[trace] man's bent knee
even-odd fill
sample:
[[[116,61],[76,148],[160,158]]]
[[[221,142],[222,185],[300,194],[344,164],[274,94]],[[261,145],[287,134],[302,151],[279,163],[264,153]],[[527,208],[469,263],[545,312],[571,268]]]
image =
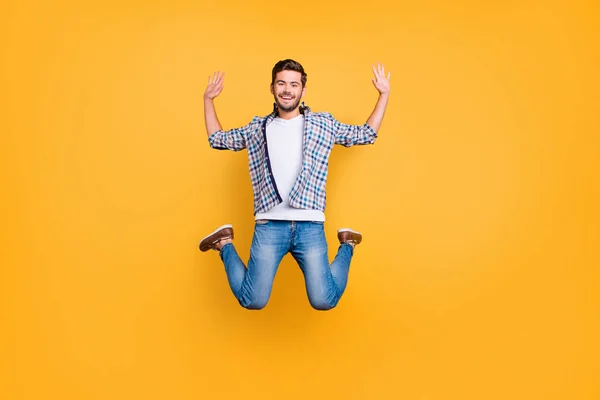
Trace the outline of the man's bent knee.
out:
[[[266,306],[268,302],[268,298],[266,299],[252,299],[248,301],[242,301],[245,299],[240,299],[239,303],[242,307],[247,309],[250,310],[260,310],[266,307]]]
[[[310,299],[309,297],[309,302],[312,307],[316,310],[321,311],[325,311],[330,310],[336,307],[338,300],[331,302],[324,299]]]

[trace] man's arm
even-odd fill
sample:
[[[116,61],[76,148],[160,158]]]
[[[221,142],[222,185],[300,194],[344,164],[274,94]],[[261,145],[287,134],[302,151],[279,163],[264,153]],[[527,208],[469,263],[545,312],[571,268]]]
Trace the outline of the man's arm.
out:
[[[246,148],[246,135],[250,125],[240,128],[235,128],[224,132],[217,116],[214,103],[214,99],[220,94],[223,89],[224,73],[217,72],[211,77],[209,77],[208,84],[204,94],[204,107],[205,123],[210,146],[215,149],[239,151]]]
[[[375,76],[372,80],[375,87],[380,94],[376,104],[375,108],[367,120],[367,124],[376,132],[378,131],[381,125],[386,109],[391,88],[389,80],[392,74],[389,71],[386,78],[384,67],[383,65],[378,64],[377,69],[373,66],[372,66]]]
[[[206,130],[209,137],[217,131],[222,130],[222,128],[217,116],[214,103],[214,99],[220,94],[223,89],[224,73],[216,72],[213,76],[208,78],[208,85],[204,94],[204,110]]]
[[[385,112],[389,98],[390,88],[389,78],[392,74],[385,75],[384,67],[378,64],[377,68],[373,67],[373,71],[375,76],[372,80],[375,87],[379,92],[379,97],[373,111],[364,125],[350,125],[344,124],[338,121],[334,121],[335,139],[335,143],[348,147],[355,145],[373,144],[377,137],[377,132],[380,128]]]

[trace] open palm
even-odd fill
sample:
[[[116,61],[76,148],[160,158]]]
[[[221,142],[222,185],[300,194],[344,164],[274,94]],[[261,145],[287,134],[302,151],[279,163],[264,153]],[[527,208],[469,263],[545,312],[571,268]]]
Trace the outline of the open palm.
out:
[[[384,65],[380,65],[378,62],[377,69],[374,65],[372,66],[375,77],[376,78],[372,78],[373,83],[376,88],[380,94],[387,94],[390,92],[391,88],[389,80],[391,76],[391,72],[388,72],[387,77],[386,77]]]
[[[213,77],[209,76],[208,81],[208,85],[205,91],[204,95],[205,99],[213,99],[219,95],[223,89],[224,73],[218,71],[213,74]]]

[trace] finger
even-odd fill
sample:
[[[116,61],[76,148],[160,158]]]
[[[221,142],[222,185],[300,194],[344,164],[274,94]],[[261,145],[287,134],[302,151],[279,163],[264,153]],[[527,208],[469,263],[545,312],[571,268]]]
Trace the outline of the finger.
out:
[[[217,85],[222,85],[224,78],[225,73],[223,72],[222,72],[219,79],[217,83],[219,84]]]
[[[379,75],[383,74],[382,73],[382,71],[380,63],[378,63],[378,67]]]
[[[388,72],[387,80],[388,79],[389,80],[391,76],[391,72]]]
[[[372,68],[375,76],[377,77],[378,75],[377,70],[376,70],[374,65],[372,65]]]
[[[382,64],[382,74],[385,78],[385,66],[386,65]]]

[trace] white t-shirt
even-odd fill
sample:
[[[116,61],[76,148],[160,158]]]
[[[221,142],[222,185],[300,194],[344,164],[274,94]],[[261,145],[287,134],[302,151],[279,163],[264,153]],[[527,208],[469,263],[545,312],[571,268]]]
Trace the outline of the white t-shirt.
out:
[[[289,203],[289,194],[302,168],[303,154],[304,116],[300,115],[294,118],[287,120],[277,117],[266,127],[267,145],[273,177],[283,202],[265,212],[256,214],[255,219],[265,219],[299,221],[325,221],[324,213],[319,210],[310,210],[291,207]]]

